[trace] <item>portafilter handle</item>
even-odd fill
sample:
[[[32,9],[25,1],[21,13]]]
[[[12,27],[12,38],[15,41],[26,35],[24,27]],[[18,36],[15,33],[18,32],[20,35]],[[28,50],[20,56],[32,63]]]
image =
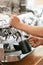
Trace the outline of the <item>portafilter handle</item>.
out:
[[[23,55],[24,54],[31,52],[29,51],[31,51],[31,47],[28,40],[22,40],[24,41],[20,41],[19,44],[20,45],[14,45],[15,50],[17,51],[21,50]]]

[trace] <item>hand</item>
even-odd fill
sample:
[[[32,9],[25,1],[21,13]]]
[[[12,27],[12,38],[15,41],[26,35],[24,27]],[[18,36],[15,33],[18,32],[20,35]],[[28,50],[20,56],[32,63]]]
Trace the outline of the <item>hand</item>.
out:
[[[29,36],[29,41],[32,47],[36,47],[42,45],[43,45],[43,38],[35,37],[36,36],[31,36],[30,38]]]
[[[11,16],[11,17],[9,22],[11,26],[17,28],[18,30],[21,26],[21,24],[19,18],[15,15]]]

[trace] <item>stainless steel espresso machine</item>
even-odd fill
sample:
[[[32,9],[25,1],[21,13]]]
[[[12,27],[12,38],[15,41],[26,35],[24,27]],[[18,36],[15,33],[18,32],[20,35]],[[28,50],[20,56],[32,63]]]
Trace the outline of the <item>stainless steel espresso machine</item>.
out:
[[[3,62],[15,62],[20,60],[26,56],[27,54],[31,52],[31,47],[29,43],[29,42],[26,37],[29,37],[27,36],[23,36],[19,30],[15,30],[17,29],[11,27],[10,25],[4,24],[5,25],[0,25],[0,61]],[[1,19],[0,21],[2,21]],[[4,19],[4,21],[5,21],[5,20]],[[1,22],[1,24],[2,24],[2,23]]]

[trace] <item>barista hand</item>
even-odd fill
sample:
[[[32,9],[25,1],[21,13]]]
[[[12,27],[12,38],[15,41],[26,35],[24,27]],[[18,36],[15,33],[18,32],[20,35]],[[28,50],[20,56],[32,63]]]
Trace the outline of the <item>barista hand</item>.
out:
[[[29,41],[31,45],[31,46],[36,47],[42,45],[43,45],[43,38],[35,37],[36,36],[31,36],[29,39]]]
[[[21,23],[19,19],[16,15],[12,15],[14,16],[11,16],[10,21],[10,25],[18,29],[21,27]]]

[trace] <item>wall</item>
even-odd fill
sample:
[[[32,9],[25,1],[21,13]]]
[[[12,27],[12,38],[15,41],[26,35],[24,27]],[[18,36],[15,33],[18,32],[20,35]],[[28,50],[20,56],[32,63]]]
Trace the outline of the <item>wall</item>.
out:
[[[26,8],[29,8],[27,9],[32,8],[38,7],[43,5],[43,0],[26,0],[26,5],[27,3]]]

